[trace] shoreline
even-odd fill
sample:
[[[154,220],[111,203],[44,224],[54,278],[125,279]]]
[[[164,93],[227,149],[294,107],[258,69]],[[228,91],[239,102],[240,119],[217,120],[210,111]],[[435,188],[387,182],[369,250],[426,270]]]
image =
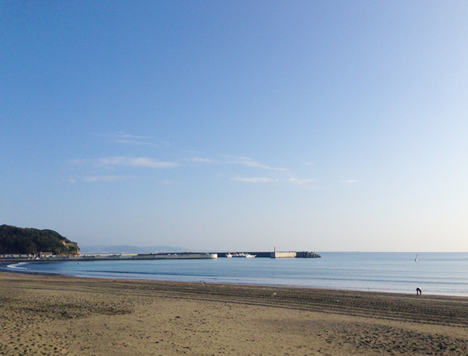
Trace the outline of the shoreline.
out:
[[[386,293],[269,286],[103,279],[37,275],[0,272],[0,319],[4,321],[0,335],[0,355],[38,354],[67,355],[107,355],[111,347],[115,355],[178,355],[182,354],[207,355],[219,354],[234,355],[376,355],[431,354],[464,355],[468,354],[468,298],[447,296],[422,296]]]
[[[348,292],[371,293],[396,294],[399,295],[413,295],[409,291],[399,290],[385,290],[374,288],[369,289],[363,288],[359,289],[355,288],[339,288],[315,286],[307,286],[284,284],[267,284],[246,282],[246,283],[239,282],[233,283],[226,281],[209,281],[208,278],[202,276],[197,277],[197,281],[189,281],[164,279],[136,278],[126,278],[126,276],[100,276],[96,277],[92,276],[76,276],[50,272],[45,272],[27,271],[20,269],[16,269],[12,268],[8,269],[8,265],[20,263],[47,263],[51,261],[41,261],[19,262],[10,263],[2,261],[0,263],[0,273],[11,273],[26,274],[44,276],[53,276],[69,278],[80,278],[91,279],[114,280],[143,281],[185,283],[197,283],[201,282],[213,284],[220,284],[246,286],[250,286],[288,288],[301,288],[315,290],[323,290]],[[454,293],[434,292],[423,290],[424,296],[445,297],[451,297],[468,298],[468,294],[458,293]]]

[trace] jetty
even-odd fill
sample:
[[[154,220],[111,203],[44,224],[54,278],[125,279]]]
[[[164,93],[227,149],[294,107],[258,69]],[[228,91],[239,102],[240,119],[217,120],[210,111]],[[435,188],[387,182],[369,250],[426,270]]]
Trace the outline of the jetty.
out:
[[[322,258],[319,254],[309,251],[276,251],[270,252],[272,251],[266,252],[254,252],[256,251],[248,252],[241,252],[247,254],[254,255],[258,258]],[[229,254],[241,253],[239,252],[215,252],[220,258],[227,257],[228,253]]]
[[[59,261],[81,261],[136,260],[170,260],[193,259],[214,259],[227,257],[230,252],[179,252],[175,253],[153,253],[131,254],[124,253],[120,254],[85,254],[73,256],[59,255],[53,255],[50,253],[41,253],[37,255],[11,254],[6,254],[0,255],[0,263],[19,262],[39,262],[44,261],[48,262]],[[320,258],[321,256],[315,252],[305,251],[298,252],[292,251],[276,251],[272,252],[241,252],[252,255],[258,258]]]
[[[87,254],[72,256],[60,256],[48,254],[30,255],[21,255],[17,254],[7,255],[0,255],[0,262],[41,262],[46,261],[50,262],[55,261],[87,261],[130,260],[169,260],[192,259],[217,259],[219,255],[211,253],[187,253],[183,252],[181,253],[159,253],[137,254]]]

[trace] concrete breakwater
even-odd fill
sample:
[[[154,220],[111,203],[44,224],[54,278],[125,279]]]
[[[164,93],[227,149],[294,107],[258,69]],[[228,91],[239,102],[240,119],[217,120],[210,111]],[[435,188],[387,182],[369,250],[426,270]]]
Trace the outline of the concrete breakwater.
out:
[[[253,255],[259,258],[320,258],[321,256],[315,252],[305,251],[296,252],[294,251],[277,251],[273,252],[244,252]],[[227,257],[228,252],[215,252],[220,257]]]
[[[70,260],[102,260],[169,260],[192,259],[217,259],[219,255],[211,253],[150,253],[146,254],[102,254],[84,255],[73,257],[69,257]]]
[[[169,260],[192,259],[217,259],[219,255],[211,253],[151,253],[147,254],[92,254],[73,256],[49,256],[41,257],[14,255],[5,255],[0,258],[0,262],[36,262],[50,261],[48,262],[57,261],[95,261],[118,260]]]
[[[178,253],[158,253],[136,254],[86,254],[74,256],[65,256],[43,255],[38,256],[32,255],[19,255],[15,254],[9,255],[0,255],[0,263],[18,262],[49,261],[95,261],[118,260],[169,260],[192,259],[216,259],[219,257],[227,257],[229,252],[202,253],[180,252]],[[297,252],[291,251],[276,251],[274,252],[247,252],[248,254],[253,255],[259,258],[320,258],[321,256],[317,253],[306,251]]]

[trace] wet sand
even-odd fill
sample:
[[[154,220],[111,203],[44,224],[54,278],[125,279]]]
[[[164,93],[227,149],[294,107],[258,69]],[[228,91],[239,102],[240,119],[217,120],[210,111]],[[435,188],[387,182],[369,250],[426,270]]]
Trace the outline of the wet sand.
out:
[[[0,355],[251,355],[468,355],[468,298],[394,294],[281,287],[191,283],[70,278],[8,273],[0,273]]]

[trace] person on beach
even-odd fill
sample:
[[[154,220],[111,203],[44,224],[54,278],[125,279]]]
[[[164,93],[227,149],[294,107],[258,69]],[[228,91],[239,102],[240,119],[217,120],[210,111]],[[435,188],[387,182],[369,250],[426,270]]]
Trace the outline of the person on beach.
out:
[[[417,295],[421,295],[422,297],[422,292],[421,288],[417,287],[416,290]]]

